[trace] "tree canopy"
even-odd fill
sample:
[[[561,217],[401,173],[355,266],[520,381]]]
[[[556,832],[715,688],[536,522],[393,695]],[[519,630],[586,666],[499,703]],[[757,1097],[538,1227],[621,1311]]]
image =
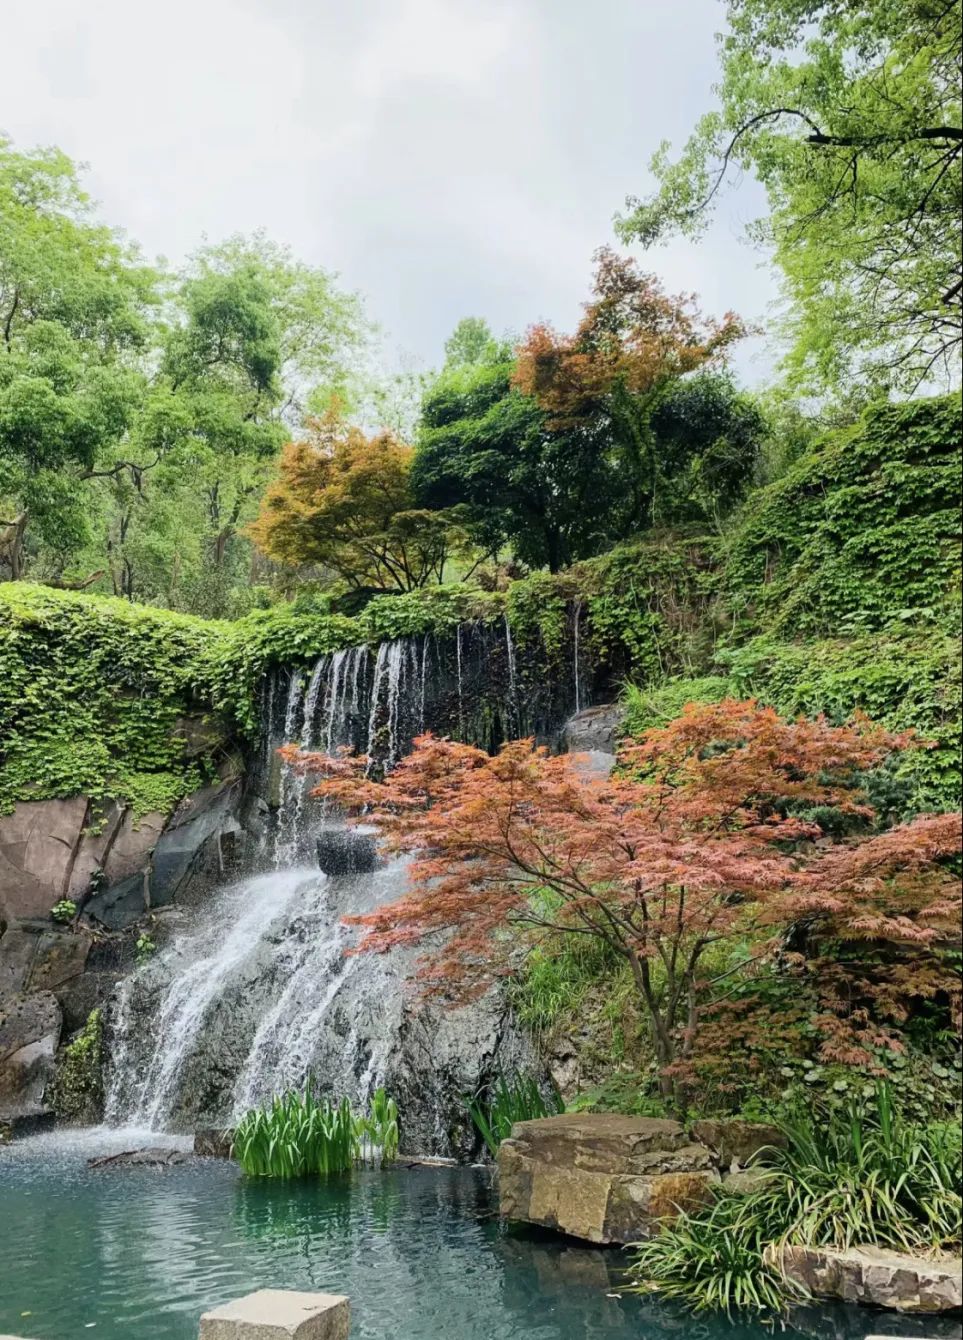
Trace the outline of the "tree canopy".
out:
[[[867,5],[835,0],[727,0],[728,30],[722,39],[721,107],[706,114],[675,162],[664,143],[651,164],[661,188],[648,200],[630,199],[619,226],[623,239],[651,244],[675,228],[696,237],[705,229],[715,199],[739,167],[755,173],[767,191],[771,214],[751,227],[752,236],[772,246],[785,278],[792,347],[788,367],[797,380],[819,387],[843,388],[852,376],[872,377],[881,385],[910,391],[935,374],[954,375],[961,340],[961,154],[961,43],[963,16],[960,0],[877,0]]]

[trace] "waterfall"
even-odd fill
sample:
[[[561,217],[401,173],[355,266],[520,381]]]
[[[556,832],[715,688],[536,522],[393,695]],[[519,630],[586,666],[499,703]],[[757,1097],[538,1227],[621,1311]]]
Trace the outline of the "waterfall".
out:
[[[573,661],[574,677],[575,711],[577,715],[582,710],[579,653],[580,655],[580,624],[582,608],[582,600],[577,598],[574,609],[573,638]]]
[[[463,1093],[475,1091],[500,1069],[534,1064],[508,1022],[498,992],[454,1012],[419,1000],[411,988],[419,952],[408,946],[385,956],[346,954],[357,935],[343,920],[402,896],[407,881],[403,862],[371,869],[372,854],[351,848],[344,863],[326,859],[352,837],[310,798],[311,778],[277,759],[282,742],[332,753],[345,746],[368,754],[377,773],[396,764],[426,728],[495,748],[504,734],[559,726],[571,705],[571,685],[533,680],[505,621],[458,627],[448,636],[429,634],[334,651],[301,668],[279,667],[266,676],[261,693],[262,737],[252,782],[267,805],[259,869],[241,881],[207,895],[202,905],[183,908],[177,934],[121,984],[107,1015],[106,1117],[110,1124],[173,1131],[228,1123],[282,1089],[302,1086],[310,1074],[321,1091],[363,1104],[377,1085],[386,1084],[401,1106],[407,1149],[444,1154],[472,1152],[472,1134],[464,1118]],[[582,700],[576,612],[576,703]]]
[[[254,970],[254,961],[271,932],[282,925],[308,885],[324,880],[317,870],[295,867],[254,877],[228,888],[217,901],[216,913],[199,928],[176,938],[142,976],[136,974],[125,981],[113,1018],[113,1044],[105,1114],[109,1124],[126,1124],[164,1130],[170,1121],[189,1060],[195,1055],[214,1008],[223,1004],[229,987],[236,986]],[[145,985],[149,997],[156,983],[162,990],[156,1014],[151,1020],[151,1046],[139,1066],[137,1060],[138,990]]]
[[[508,615],[504,614],[504,625],[509,682],[508,711],[508,732],[509,737],[517,734],[519,727],[516,654]]]

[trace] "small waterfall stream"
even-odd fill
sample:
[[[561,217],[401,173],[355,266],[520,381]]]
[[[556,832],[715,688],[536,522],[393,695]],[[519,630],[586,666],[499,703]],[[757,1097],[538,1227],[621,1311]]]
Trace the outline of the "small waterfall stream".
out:
[[[439,1153],[469,1152],[473,1138],[465,1121],[462,1096],[528,1051],[511,1026],[498,992],[461,1011],[420,1002],[410,989],[417,958],[411,949],[383,957],[344,954],[356,937],[342,919],[396,898],[404,889],[405,866],[399,862],[363,873],[324,876],[317,866],[316,841],[351,841],[343,828],[310,798],[311,780],[279,760],[276,749],[286,741],[331,753],[344,746],[369,755],[372,768],[391,768],[410,748],[413,737],[427,728],[493,747],[505,736],[540,732],[561,721],[582,697],[577,640],[574,650],[575,680],[553,691],[524,665],[506,618],[502,627],[462,626],[447,639],[431,634],[335,651],[306,667],[280,668],[267,676],[262,693],[263,730],[256,783],[272,814],[251,876],[213,893],[160,952],[123,982],[109,1014],[107,1123],[173,1131],[226,1123],[283,1088],[301,1086],[310,1073],[321,1090],[363,1103],[380,1083],[388,1086],[401,1106],[407,1149]]]

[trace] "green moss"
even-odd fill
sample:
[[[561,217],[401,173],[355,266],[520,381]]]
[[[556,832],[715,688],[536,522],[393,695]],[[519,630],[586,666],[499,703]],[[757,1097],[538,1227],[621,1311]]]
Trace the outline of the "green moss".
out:
[[[69,1122],[91,1124],[101,1119],[103,1104],[103,1082],[102,1071],[103,1049],[103,1023],[101,1011],[97,1008],[91,1012],[83,1029],[59,1054],[51,1104],[59,1119]]]
[[[23,583],[0,584],[0,811],[10,809],[16,801],[86,793],[96,800],[115,798],[143,813],[150,809],[168,810],[202,779],[206,760],[190,758],[177,726],[182,716],[210,712],[211,686],[208,666],[212,648],[224,638],[227,626],[110,598],[62,592]]]

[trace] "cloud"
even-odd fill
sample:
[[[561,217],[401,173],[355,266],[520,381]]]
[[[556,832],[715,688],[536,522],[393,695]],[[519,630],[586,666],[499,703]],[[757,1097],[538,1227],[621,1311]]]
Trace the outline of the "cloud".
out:
[[[128,0],[35,0],[5,12],[6,69],[3,126],[22,145],[54,142],[91,166],[90,184],[108,220],[123,227],[151,253],[179,260],[202,240],[262,226],[309,261],[339,272],[347,286],[361,290],[392,341],[429,365],[438,361],[445,337],[463,314],[485,315],[496,330],[520,330],[538,318],[571,327],[587,294],[593,249],[612,240],[611,219],[627,194],[646,192],[648,158],[662,138],[681,139],[708,101],[716,69],[717,0],[593,0],[372,0],[169,0],[165,6],[131,6]],[[751,182],[699,246],[679,241],[644,259],[674,289],[699,290],[707,311],[733,309],[758,320],[773,293],[773,278],[739,236],[743,217],[760,211],[759,191]],[[750,378],[761,371],[742,358]]]

